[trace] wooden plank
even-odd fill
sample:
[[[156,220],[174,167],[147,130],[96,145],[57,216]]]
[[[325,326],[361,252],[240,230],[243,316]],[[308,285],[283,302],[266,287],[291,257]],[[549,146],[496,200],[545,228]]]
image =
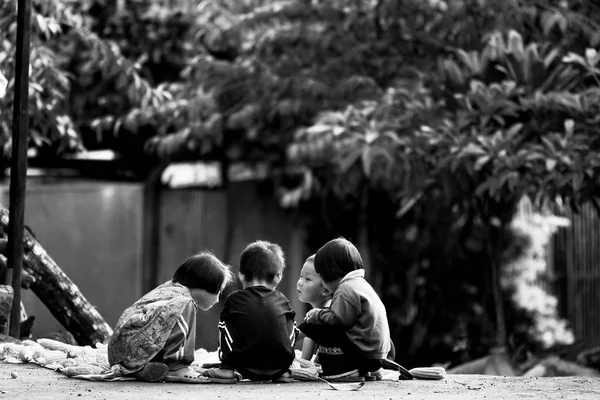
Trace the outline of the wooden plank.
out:
[[[141,248],[142,260],[142,290],[145,294],[150,291],[160,284],[158,275],[159,271],[158,263],[160,238],[159,225],[159,220],[161,216],[160,207],[160,195],[161,187],[160,178],[166,164],[163,164],[153,169],[148,175],[144,183],[143,196],[143,213],[142,244]]]
[[[31,13],[31,0],[18,0],[17,23],[17,30],[14,101],[13,106],[12,145],[9,222],[8,231],[8,245],[7,264],[12,270],[12,283],[14,294],[9,327],[9,336],[20,339],[20,331],[21,279],[22,275],[25,198],[27,159],[28,121],[28,105],[30,50]]]

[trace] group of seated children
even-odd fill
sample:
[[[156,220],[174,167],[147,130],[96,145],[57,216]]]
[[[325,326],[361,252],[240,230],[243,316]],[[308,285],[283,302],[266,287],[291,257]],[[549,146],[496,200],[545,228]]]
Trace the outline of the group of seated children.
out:
[[[362,259],[357,248],[346,239],[338,238],[330,241],[305,261],[297,285],[299,300],[312,305],[299,327],[295,322],[295,313],[285,295],[276,289],[282,278],[285,262],[283,251],[279,245],[263,241],[252,242],[241,254],[239,276],[244,289],[232,292],[224,303],[218,324],[220,365],[214,368],[195,370],[189,367],[194,360],[197,309],[208,310],[216,304],[223,290],[234,278],[230,268],[208,251],[193,256],[180,265],[171,280],[157,287],[124,311],[108,344],[109,362],[114,373],[147,381],[202,383],[209,382],[235,382],[241,378],[279,382],[293,382],[290,367],[295,358],[294,347],[298,338],[303,334],[302,358],[310,360],[315,357],[322,369],[321,377],[329,381],[361,381],[380,378],[382,362],[388,357],[394,359],[385,307],[376,292],[365,279]]]

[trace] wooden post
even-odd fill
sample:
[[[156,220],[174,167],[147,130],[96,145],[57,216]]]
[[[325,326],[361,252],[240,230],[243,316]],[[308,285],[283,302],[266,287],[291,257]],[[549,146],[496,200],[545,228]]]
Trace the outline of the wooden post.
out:
[[[13,303],[11,312],[9,334],[13,337],[19,339],[20,333],[21,276],[22,276],[24,218],[27,160],[28,122],[28,98],[30,53],[31,11],[31,0],[18,0],[16,57],[15,70],[15,81],[12,130],[12,151],[10,181],[10,197],[7,262],[8,268],[12,268],[12,284],[14,291]]]
[[[164,162],[157,166],[151,169],[144,182],[143,199],[143,226],[142,263],[143,267],[142,274],[142,289],[145,294],[155,288],[158,284],[158,266],[160,239],[159,235],[160,217],[161,174],[168,164]]]

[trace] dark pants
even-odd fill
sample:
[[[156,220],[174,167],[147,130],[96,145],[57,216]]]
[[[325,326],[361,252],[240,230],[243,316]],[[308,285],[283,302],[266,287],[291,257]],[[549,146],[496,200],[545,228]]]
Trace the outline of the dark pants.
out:
[[[248,379],[254,381],[273,380],[279,378],[284,374],[289,371],[288,367],[284,368],[274,369],[247,368],[241,367],[235,367],[228,363],[222,361],[221,368],[235,370],[242,375],[243,378]]]
[[[377,359],[366,358],[362,353],[348,338],[345,331],[340,328],[317,324],[308,323],[304,322],[298,326],[299,330],[319,345],[318,356],[319,362],[323,369],[323,376],[332,376],[346,373],[355,370],[362,374],[369,372],[377,371],[382,366],[381,360]]]

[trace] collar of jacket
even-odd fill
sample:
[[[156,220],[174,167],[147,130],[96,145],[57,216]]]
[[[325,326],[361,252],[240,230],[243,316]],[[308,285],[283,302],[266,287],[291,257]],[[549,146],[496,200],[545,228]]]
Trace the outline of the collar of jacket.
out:
[[[364,278],[365,274],[365,270],[363,269],[359,269],[350,272],[343,277],[343,278],[340,282],[340,284],[348,280],[354,279],[357,278]]]

